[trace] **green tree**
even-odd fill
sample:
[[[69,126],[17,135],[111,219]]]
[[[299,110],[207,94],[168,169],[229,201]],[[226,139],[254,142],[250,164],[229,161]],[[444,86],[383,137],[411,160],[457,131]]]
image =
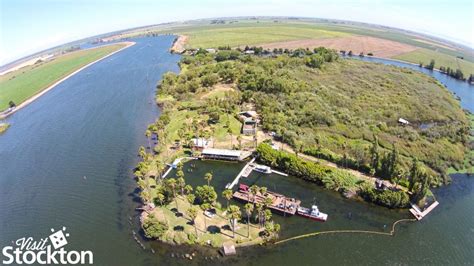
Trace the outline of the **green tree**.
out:
[[[374,140],[372,146],[370,150],[371,158],[371,166],[375,173],[379,170],[380,166],[380,162],[379,147],[378,139],[375,135],[374,138]]]
[[[212,186],[204,185],[205,186],[200,186],[196,187],[195,193],[196,197],[201,204],[203,203],[207,203],[212,204],[216,201],[217,197],[217,194]]]
[[[230,218],[230,223],[232,228],[233,234],[233,238],[235,238],[235,228],[236,224],[235,224],[241,217],[241,212],[239,207],[235,205],[230,205],[227,211],[227,214]]]
[[[186,195],[186,197],[187,201],[191,204],[194,204],[195,198],[196,198],[194,194],[190,194]]]
[[[161,193],[157,193],[156,196],[155,200],[159,203],[160,206],[163,206],[165,200],[165,196]]]
[[[145,236],[149,238],[158,239],[164,235],[164,233],[168,230],[168,226],[165,222],[157,220],[153,214],[150,214],[144,221],[142,225],[143,231],[144,229]]]
[[[198,212],[197,208],[195,206],[191,206],[187,211],[187,215],[188,215],[193,224],[193,226],[195,230],[196,238],[198,235],[197,229],[196,227],[195,220],[197,216]]]
[[[145,137],[146,135],[148,142],[148,146],[150,150],[151,148],[151,140],[152,132],[150,130],[146,130],[145,133]]]

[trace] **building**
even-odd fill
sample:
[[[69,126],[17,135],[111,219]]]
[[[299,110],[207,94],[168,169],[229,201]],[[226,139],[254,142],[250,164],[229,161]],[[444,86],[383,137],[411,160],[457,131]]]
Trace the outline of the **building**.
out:
[[[251,120],[249,121],[244,121],[242,127],[242,134],[247,135],[255,135],[257,130],[256,124],[257,125],[256,121]]]
[[[242,122],[242,134],[247,135],[252,135],[256,134],[258,121],[258,116],[257,112],[253,111],[243,111],[245,112],[240,112],[238,115],[239,120]]]
[[[208,147],[210,141],[204,138],[193,138],[192,140],[191,138],[192,148],[195,150],[200,150],[200,151]]]
[[[250,156],[251,154],[250,152],[246,152],[238,150],[218,149],[210,148],[207,148],[203,149],[201,154],[202,158],[207,159],[228,160],[235,161],[239,161],[244,159]]]

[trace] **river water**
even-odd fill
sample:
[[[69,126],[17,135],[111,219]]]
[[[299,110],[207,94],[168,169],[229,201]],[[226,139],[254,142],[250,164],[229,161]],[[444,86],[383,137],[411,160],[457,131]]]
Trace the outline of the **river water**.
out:
[[[143,134],[146,126],[160,114],[153,101],[155,85],[165,71],[179,71],[177,64],[180,56],[168,54],[174,36],[136,39],[137,44],[78,73],[8,119],[12,125],[0,139],[0,246],[11,245],[11,241],[24,237],[45,238],[52,228],[59,229],[64,225],[69,233],[67,250],[93,250],[95,265],[190,265],[225,264],[248,265],[313,265],[317,263],[332,264],[474,264],[474,179],[465,175],[453,175],[453,184],[435,191],[440,206],[421,222],[400,225],[394,237],[371,235],[326,235],[289,242],[276,246],[243,248],[236,257],[207,261],[205,256],[216,256],[215,251],[198,249],[198,258],[191,261],[171,257],[171,253],[180,255],[194,249],[172,247],[155,242],[142,240],[148,250],[142,250],[133,239],[132,231],[138,231],[135,186],[131,170],[138,160],[135,154],[139,146],[147,142]],[[295,178],[272,175],[261,175],[254,173],[244,183],[255,183],[302,199],[306,206],[316,201],[329,216],[328,223],[319,223],[297,217],[274,217],[282,226],[282,238],[322,230],[354,229],[388,231],[392,222],[398,219],[410,217],[407,211],[394,211],[365,203],[344,199],[337,194]],[[241,164],[206,162],[196,162],[196,167],[191,174],[186,171],[188,182],[194,185],[204,183],[203,174],[211,169],[214,173],[213,185],[220,189],[242,168]],[[434,75],[451,90],[461,97],[463,107],[472,111],[474,104],[472,89],[467,84],[434,72],[429,74]],[[150,247],[155,250],[156,254],[150,253]]]

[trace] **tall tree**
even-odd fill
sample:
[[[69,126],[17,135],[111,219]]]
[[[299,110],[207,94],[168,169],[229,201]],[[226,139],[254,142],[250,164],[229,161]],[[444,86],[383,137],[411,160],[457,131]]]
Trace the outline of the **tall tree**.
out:
[[[210,186],[210,183],[213,177],[213,176],[212,174],[208,172],[208,173],[205,174],[204,178],[207,182],[208,186]]]
[[[247,226],[248,228],[247,233],[247,237],[250,237],[250,218],[252,213],[254,209],[254,205],[250,203],[246,203],[244,206],[245,211],[247,218]]]
[[[226,189],[222,192],[222,196],[227,200],[227,209],[229,206],[229,202],[233,195],[232,194],[232,190],[228,189]]]
[[[259,191],[259,187],[257,185],[253,185],[250,187],[250,191],[252,195],[253,199],[253,202],[255,205],[257,194]]]
[[[196,238],[198,235],[198,234],[196,226],[195,220],[197,216],[198,211],[196,207],[192,206],[187,210],[187,214],[191,220],[193,224],[193,226],[195,230]]]
[[[371,166],[375,173],[379,170],[380,162],[379,147],[378,138],[375,136],[374,135],[374,140],[372,146],[370,150],[371,158]]]
[[[241,212],[239,207],[235,205],[230,205],[227,211],[228,216],[230,217],[230,221],[233,233],[233,238],[235,238],[235,224],[237,221],[241,216]]]
[[[168,188],[169,188],[172,193],[173,197],[175,201],[177,211],[179,212],[179,209],[176,194],[176,188],[177,184],[176,179],[172,178],[168,178],[170,179],[167,179],[167,183],[166,183]]]

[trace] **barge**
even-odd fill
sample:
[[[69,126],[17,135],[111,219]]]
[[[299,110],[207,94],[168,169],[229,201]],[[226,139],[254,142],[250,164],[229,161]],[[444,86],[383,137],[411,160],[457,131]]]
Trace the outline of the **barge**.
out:
[[[272,199],[272,203],[267,207],[271,210],[281,214],[290,215],[294,215],[297,211],[300,206],[301,202],[300,200],[294,198],[290,198],[280,194],[274,192],[268,191],[264,194],[257,192],[255,196],[250,191],[249,186],[244,184],[240,184],[238,190],[233,193],[233,197],[238,200],[246,202],[264,204],[265,198],[269,197]]]

